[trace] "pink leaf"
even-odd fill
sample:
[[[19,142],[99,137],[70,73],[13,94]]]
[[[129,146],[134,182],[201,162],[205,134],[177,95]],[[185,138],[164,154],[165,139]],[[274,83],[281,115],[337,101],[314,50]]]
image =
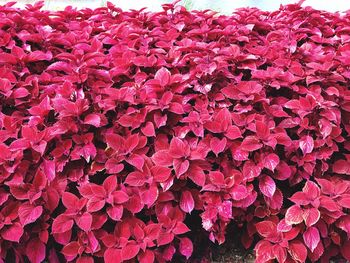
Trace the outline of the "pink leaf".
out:
[[[181,193],[180,202],[180,207],[183,211],[187,213],[191,213],[194,208],[194,200],[190,191],[189,191],[186,190]]]
[[[193,246],[192,242],[189,238],[185,237],[184,238],[180,238],[179,248],[179,252],[187,258],[185,259],[189,259],[192,254],[193,250]]]
[[[310,136],[306,136],[299,140],[299,146],[302,151],[304,155],[312,152],[314,148],[314,141],[312,137]]]
[[[139,170],[142,171],[142,168],[144,164],[144,159],[141,155],[135,154],[131,154],[129,158],[128,157],[126,161],[133,166]]]
[[[155,135],[155,131],[154,126],[152,122],[147,122],[143,128],[141,128],[142,133],[146,136],[149,137],[154,137]]]
[[[231,140],[234,140],[238,138],[241,138],[242,136],[241,130],[236,126],[229,126],[225,134],[226,137]]]
[[[157,187],[156,186],[152,186],[147,190],[143,192],[142,191],[141,198],[143,203],[150,207],[154,204],[158,197],[159,193],[159,191]]]
[[[123,213],[123,207],[122,205],[118,205],[116,206],[115,206],[107,208],[107,213],[110,218],[115,221],[117,221],[121,220]]]
[[[320,237],[318,229],[315,227],[310,227],[304,232],[303,237],[303,239],[306,245],[311,251],[311,252],[315,252],[314,251],[320,241]]]
[[[227,141],[226,138],[221,139],[221,140],[216,137],[213,137],[210,141],[210,145],[211,149],[215,154],[217,157],[219,153],[223,152],[226,146]]]
[[[56,175],[56,166],[54,161],[48,160],[44,160],[43,163],[44,172],[48,180],[49,181],[53,181]]]
[[[319,221],[320,217],[320,211],[316,208],[309,208],[304,210],[303,218],[305,222],[306,226],[310,227],[311,226],[315,224]]]
[[[85,117],[84,122],[85,124],[89,124],[96,127],[100,127],[101,123],[101,117],[97,114],[91,113],[93,114],[89,114]]]
[[[176,174],[178,178],[182,175],[187,172],[189,168],[189,164],[190,164],[188,160],[181,161],[183,160],[180,159],[176,159],[173,161],[174,167],[174,169]]]
[[[304,213],[302,209],[302,208],[298,207],[300,206],[294,205],[287,209],[285,216],[286,223],[290,225],[297,224],[301,223],[303,221],[303,217]]]
[[[171,75],[168,69],[167,69],[163,67],[157,71],[155,75],[155,79],[157,79],[162,87],[163,87],[169,84],[170,83]]]
[[[272,171],[274,171],[278,164],[279,164],[280,160],[278,156],[276,154],[272,153],[264,157],[263,163],[264,167]]]
[[[274,194],[276,190],[276,185],[274,181],[271,177],[266,175],[266,176],[261,177],[259,181],[259,187],[261,191],[264,195],[268,197],[272,197]]]
[[[161,151],[157,151],[152,157],[153,162],[157,165],[162,166],[171,166],[173,162],[173,157],[171,156],[167,150],[159,150]]]

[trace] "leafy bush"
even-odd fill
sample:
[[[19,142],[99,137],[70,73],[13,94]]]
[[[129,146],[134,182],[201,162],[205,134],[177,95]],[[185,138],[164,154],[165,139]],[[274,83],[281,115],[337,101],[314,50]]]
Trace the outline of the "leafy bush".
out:
[[[105,262],[137,261],[142,262],[188,261],[209,261],[210,252],[200,254],[196,236],[205,237],[221,245],[225,240],[225,230],[230,222],[240,228],[242,244],[248,249],[255,246],[256,261],[303,262],[307,260],[327,262],[332,258],[350,259],[350,179],[350,69],[349,14],[334,14],[301,7],[297,4],[285,6],[271,13],[252,8],[240,9],[231,16],[220,16],[211,11],[188,11],[174,4],[165,4],[163,12],[123,11],[110,4],[105,8],[78,10],[68,7],[64,11],[52,12],[39,10],[44,5],[40,2],[23,10],[13,8],[11,2],[0,7],[0,219],[0,262],[48,261]]]

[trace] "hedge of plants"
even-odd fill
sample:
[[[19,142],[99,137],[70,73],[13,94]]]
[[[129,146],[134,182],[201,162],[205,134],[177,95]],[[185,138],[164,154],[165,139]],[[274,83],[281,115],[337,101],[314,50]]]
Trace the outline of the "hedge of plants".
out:
[[[79,10],[69,7],[62,11],[42,11],[43,2],[16,9],[11,2],[0,7],[0,262],[76,262],[81,263],[104,262],[210,262],[210,253],[199,246],[199,237],[221,244],[228,238],[239,238],[246,249],[255,249],[256,262],[292,262],[350,260],[350,19],[350,13],[341,14],[315,10],[298,4],[283,6],[275,12],[267,12],[254,8],[240,8],[230,16],[223,16],[209,10],[190,12],[176,3],[163,5],[163,12],[123,11],[109,3],[103,8]],[[227,232],[227,225],[232,225],[239,231]]]

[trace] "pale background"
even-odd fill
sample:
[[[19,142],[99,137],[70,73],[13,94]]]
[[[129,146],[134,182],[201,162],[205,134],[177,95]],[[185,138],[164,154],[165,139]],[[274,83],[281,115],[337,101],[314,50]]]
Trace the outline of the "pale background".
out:
[[[219,0],[215,1],[211,0],[182,0],[182,4],[189,9],[212,9],[228,15],[233,12],[235,8],[248,6],[253,7],[257,7],[263,10],[277,10],[281,4],[294,3],[298,0]],[[105,6],[107,0],[58,0],[46,0],[45,9],[56,10],[63,9],[66,5],[71,5],[75,7],[82,8],[86,7],[91,8],[95,8]],[[172,0],[108,0],[124,10],[131,9],[138,9],[145,7],[152,11],[157,11],[161,10],[161,4],[172,2]],[[337,11],[345,11],[350,9],[350,0],[306,0],[302,6],[311,6],[317,9],[325,10],[334,12]],[[23,7],[26,3],[32,3],[37,2],[32,0],[18,0],[17,6]],[[0,0],[0,5],[10,1]]]

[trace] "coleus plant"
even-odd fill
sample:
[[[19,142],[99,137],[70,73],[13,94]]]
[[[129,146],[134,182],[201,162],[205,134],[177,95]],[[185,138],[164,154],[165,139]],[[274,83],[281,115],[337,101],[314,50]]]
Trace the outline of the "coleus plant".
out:
[[[42,1],[19,10],[12,2],[0,7],[0,262],[143,262],[209,262],[213,251],[200,248],[202,236],[219,245],[239,234],[244,249],[255,249],[256,262],[322,262],[350,260],[350,129],[349,14],[335,14],[301,6],[302,1],[269,13],[251,7],[238,9],[229,17],[207,10],[190,12],[176,3],[164,4],[162,12],[149,12],[144,9],[124,11],[108,2],[106,7],[80,10],[68,7],[61,11],[44,11]],[[240,233],[231,233],[226,230],[232,224]]]

